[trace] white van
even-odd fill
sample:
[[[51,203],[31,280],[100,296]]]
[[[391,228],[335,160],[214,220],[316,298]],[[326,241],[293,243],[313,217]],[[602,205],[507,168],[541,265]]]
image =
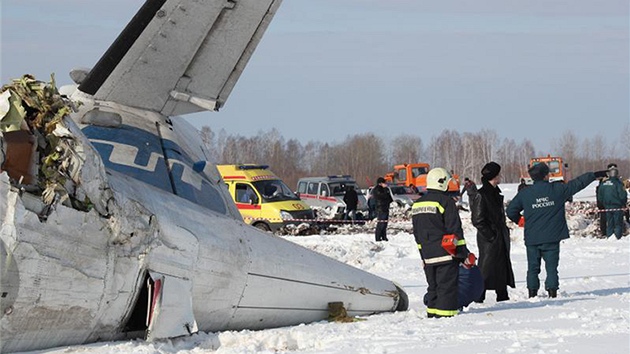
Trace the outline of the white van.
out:
[[[314,177],[308,177],[299,179],[297,186],[297,194],[303,201],[314,209],[324,209],[328,215],[334,219],[342,219],[345,212],[346,206],[343,200],[347,186],[352,186],[356,191],[358,196],[357,215],[359,219],[366,216],[368,212],[368,208],[366,196],[358,186],[355,180],[349,175],[332,175],[334,176]]]

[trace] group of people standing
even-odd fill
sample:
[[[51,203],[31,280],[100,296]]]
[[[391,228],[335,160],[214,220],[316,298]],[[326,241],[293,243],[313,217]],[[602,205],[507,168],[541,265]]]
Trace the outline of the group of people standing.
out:
[[[424,265],[424,270],[428,286],[425,301],[428,317],[449,317],[457,314],[460,309],[473,301],[484,302],[488,289],[496,292],[496,302],[509,300],[508,287],[515,288],[514,275],[510,257],[510,236],[505,217],[516,223],[524,219],[524,238],[527,255],[527,285],[529,297],[537,297],[540,287],[539,276],[543,260],[547,276],[544,285],[549,297],[556,298],[559,287],[558,272],[560,242],[569,237],[565,214],[565,202],[596,179],[612,179],[613,171],[609,170],[586,173],[566,183],[549,183],[549,167],[543,162],[530,167],[528,172],[534,183],[526,188],[521,188],[505,209],[503,195],[499,186],[501,179],[501,166],[495,162],[488,162],[481,170],[481,188],[477,189],[472,180],[463,187],[469,196],[472,223],[477,230],[478,266],[475,266],[475,256],[467,248],[456,203],[446,192],[451,173],[442,168],[431,169],[427,176],[427,193],[417,200],[412,207],[413,233]],[[462,301],[462,270],[479,268],[481,287],[471,283],[464,284],[474,295],[469,302]],[[605,192],[600,183],[600,191]]]

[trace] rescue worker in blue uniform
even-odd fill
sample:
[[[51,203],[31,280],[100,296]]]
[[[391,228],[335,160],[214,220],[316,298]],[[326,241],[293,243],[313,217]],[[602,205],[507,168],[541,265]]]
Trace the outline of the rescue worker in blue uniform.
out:
[[[452,197],[447,194],[448,184],[452,177],[450,173],[444,168],[433,168],[427,175],[427,193],[417,200],[412,207],[412,216],[414,236],[424,264],[424,270],[428,286],[425,297],[428,317],[450,317],[456,315],[460,306],[458,300],[458,282],[459,264],[463,263],[469,267],[474,266],[474,256],[467,249],[457,205]],[[443,246],[444,239],[450,240],[449,247]]]
[[[624,225],[623,224],[624,211],[627,201],[627,193],[619,177],[619,173],[616,164],[610,164],[608,171],[608,178],[601,183],[600,184],[597,190],[597,200],[601,201],[603,207],[605,211],[606,225],[605,235],[608,237],[615,235],[617,239],[621,239],[623,232]]]
[[[541,270],[541,257],[544,261],[546,273],[545,287],[550,298],[555,298],[559,287],[558,270],[560,247],[560,241],[569,238],[569,232],[566,221],[565,210],[565,202],[576,193],[585,188],[597,178],[602,178],[606,176],[606,171],[588,172],[566,183],[549,183],[549,168],[543,161],[528,169],[529,176],[534,180],[534,184],[519,191],[509,204],[506,211],[507,217],[517,224],[522,212],[525,220],[524,229],[524,238],[526,249],[528,265],[526,282],[530,297],[536,297],[540,284],[538,276]]]

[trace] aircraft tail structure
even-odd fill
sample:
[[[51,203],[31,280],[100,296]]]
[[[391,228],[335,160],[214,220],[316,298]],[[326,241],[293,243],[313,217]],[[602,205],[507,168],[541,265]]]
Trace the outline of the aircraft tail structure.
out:
[[[223,106],[274,15],[282,0],[235,0],[213,1],[177,0],[147,0],[123,31],[81,83],[78,89],[93,96],[98,100],[109,101],[161,113],[166,116],[180,115],[208,110],[217,110]]]

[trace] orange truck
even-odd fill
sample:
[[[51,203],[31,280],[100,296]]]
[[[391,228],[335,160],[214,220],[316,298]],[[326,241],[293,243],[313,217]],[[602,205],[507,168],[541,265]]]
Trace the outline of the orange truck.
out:
[[[393,171],[385,174],[384,179],[389,183],[396,184],[400,184],[408,186],[413,186],[417,189],[419,194],[424,194],[426,191],[426,178],[427,174],[430,169],[430,164],[421,162],[419,163],[410,163],[395,165]],[[449,183],[448,192],[459,195],[460,187],[459,175],[453,174],[453,178]]]
[[[569,172],[569,168],[568,164],[563,161],[562,157],[548,155],[545,157],[535,157],[531,158],[527,167],[528,170],[533,166],[541,162],[545,162],[548,166],[550,171],[549,176],[549,182],[566,182],[570,179]],[[521,177],[525,179],[526,184],[532,184],[533,182],[530,176],[526,175]]]

